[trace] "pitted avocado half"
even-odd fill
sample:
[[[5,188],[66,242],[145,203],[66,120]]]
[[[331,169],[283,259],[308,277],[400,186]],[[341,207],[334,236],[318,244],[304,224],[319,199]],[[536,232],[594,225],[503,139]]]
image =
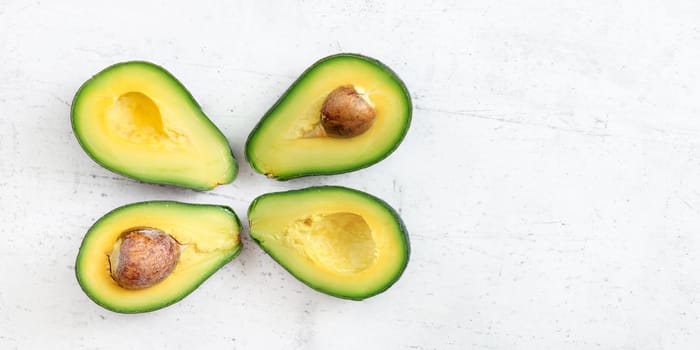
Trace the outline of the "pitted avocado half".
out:
[[[234,211],[226,206],[194,204],[169,201],[153,201],[130,204],[111,211],[95,222],[84,237],[76,262],[76,274],[80,286],[93,301],[107,309],[123,313],[136,313],[156,310],[175,303],[189,294],[220,268],[236,256],[242,247],[239,235],[242,228]]]
[[[246,145],[246,157],[256,171],[274,179],[283,180],[300,176],[343,173],[366,167],[381,161],[396,149],[406,134],[411,121],[412,105],[408,90],[394,72],[377,60],[357,54],[338,54],[321,59],[305,71],[279,99],[260,121],[249,136]]]

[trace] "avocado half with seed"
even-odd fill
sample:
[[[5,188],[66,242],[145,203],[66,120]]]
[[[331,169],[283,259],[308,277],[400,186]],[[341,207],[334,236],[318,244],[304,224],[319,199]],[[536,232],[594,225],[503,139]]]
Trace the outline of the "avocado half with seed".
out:
[[[77,257],[75,271],[80,286],[94,302],[109,310],[124,313],[136,313],[156,310],[175,303],[189,294],[220,268],[238,255],[242,247],[239,235],[241,228],[237,215],[229,207],[214,205],[191,204],[169,201],[153,201],[130,204],[113,210],[95,222],[84,237]]]
[[[361,300],[383,292],[397,281],[407,266],[410,252],[409,237],[400,216],[384,201],[367,193],[348,188],[335,186],[323,186],[266,194],[255,199],[248,210],[251,238],[276,261],[298,279],[315,290],[341,298]]]
[[[269,177],[281,180],[308,175],[334,174],[352,171],[377,163],[393,152],[405,137],[411,121],[412,107],[409,91],[393,71],[377,60],[357,54],[338,54],[321,59],[315,63],[300,76],[263,117],[248,137],[246,145],[246,157],[256,171]]]
[[[237,173],[237,164],[227,140],[216,126],[208,119],[192,96],[176,78],[163,68],[152,63],[140,61],[132,61],[113,65],[101,71],[82,85],[76,94],[72,103],[71,118],[74,134],[85,151],[97,163],[114,172],[145,182],[176,185],[204,191],[232,181]]]

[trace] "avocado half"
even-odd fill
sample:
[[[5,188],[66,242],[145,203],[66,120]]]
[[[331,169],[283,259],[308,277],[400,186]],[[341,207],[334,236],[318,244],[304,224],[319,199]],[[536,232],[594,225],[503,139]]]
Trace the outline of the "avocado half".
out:
[[[170,201],[152,201],[131,204],[114,209],[95,222],[84,237],[77,257],[75,269],[78,282],[85,293],[96,303],[109,310],[122,313],[136,313],[156,310],[172,304],[182,299],[193,291],[217,270],[237,256],[242,247],[239,235],[241,226],[236,214],[229,207],[214,205],[192,204]],[[155,228],[168,234],[179,244],[179,260],[170,274],[161,281],[149,287],[135,290],[124,288],[114,280],[111,274],[111,263],[115,260],[112,255],[115,244],[122,234],[131,229],[144,227]]]
[[[227,140],[217,127],[208,119],[192,96],[176,78],[163,68],[152,63],[140,61],[131,61],[113,65],[101,71],[82,85],[76,94],[72,103],[71,118],[74,134],[85,151],[94,161],[113,172],[145,182],[175,185],[200,190],[205,190],[233,181],[237,173],[237,164]]]
[[[335,174],[357,170],[379,162],[393,152],[404,138],[410,125],[412,110],[411,98],[405,85],[392,70],[377,60],[366,56],[345,53],[326,57],[316,62],[301,75],[262,118],[249,136],[246,145],[246,157],[256,171],[272,178],[280,180],[310,175]],[[354,87],[373,108],[375,112],[371,126],[359,135],[351,137],[332,137],[321,131],[321,111],[328,96],[338,88],[344,86]]]
[[[409,237],[400,216],[384,201],[367,193],[345,187],[331,186],[322,186],[267,194],[255,198],[248,211],[251,238],[269,255],[299,280],[315,290],[337,297],[355,300],[361,300],[382,293],[397,281],[407,266],[410,252]]]

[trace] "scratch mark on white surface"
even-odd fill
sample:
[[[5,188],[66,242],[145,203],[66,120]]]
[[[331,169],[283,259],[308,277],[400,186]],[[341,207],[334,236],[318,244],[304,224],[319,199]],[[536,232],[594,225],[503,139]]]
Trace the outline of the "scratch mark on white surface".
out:
[[[395,178],[392,180],[393,188],[394,192],[398,192],[398,203],[397,210],[400,216],[401,214],[402,216],[403,198],[403,189],[401,185],[397,184],[397,182]]]
[[[500,261],[502,258],[503,257],[495,254],[489,253],[483,250],[472,247],[466,247],[467,250],[474,252],[489,258],[495,259]]]
[[[16,342],[17,340],[18,339],[7,336],[3,335],[0,335],[0,339],[3,340],[9,341],[12,342]]]
[[[465,240],[487,240],[502,239],[520,241],[524,241],[533,243],[536,242],[535,233],[529,232],[521,232],[499,231],[473,231],[463,230],[464,235],[454,236],[448,237],[453,240],[457,239],[458,240],[464,239]]]
[[[292,80],[296,78],[296,76],[289,75],[277,73],[272,73],[260,71],[246,69],[242,69],[238,68],[240,69],[226,69],[229,71],[239,72],[257,75],[264,76],[270,78],[284,78],[290,80]]]
[[[98,178],[101,179],[107,179],[119,181],[125,181],[129,182],[138,183],[139,181],[128,178],[122,176],[112,175],[105,175],[89,174],[85,174],[78,172],[74,172],[79,176],[86,177],[88,176],[94,179]]]
[[[10,125],[12,136],[12,150],[15,152],[17,152],[19,144],[18,137],[18,133],[16,127],[14,123],[11,123]]]
[[[216,65],[206,64],[190,62],[179,62],[180,64],[188,66],[201,68],[212,69],[217,70],[222,69],[222,66]]]
[[[64,99],[60,98],[59,96],[55,95],[52,94],[52,98],[53,97],[58,101],[64,105],[70,107],[70,103]]]
[[[677,198],[681,200],[681,202],[687,206],[690,209],[694,211],[695,211],[695,209],[693,205],[685,199],[678,195],[677,194]]]
[[[41,4],[38,2],[34,3],[32,3],[23,7],[20,8],[16,10],[17,13],[22,12],[31,8],[39,6]]]
[[[683,199],[683,203],[689,208],[693,210],[695,210],[695,209],[688,201],[684,200]]]
[[[203,194],[214,197],[219,197],[235,201],[243,202],[247,203],[247,201],[240,198],[237,198],[233,196],[229,195],[222,194],[218,193],[210,192],[200,192]]]
[[[496,121],[502,123],[517,124],[551,129],[556,131],[569,132],[575,133],[587,136],[600,137],[606,137],[611,136],[610,134],[595,132],[596,131],[572,128],[567,128],[548,124],[529,122],[516,119],[511,119],[486,115],[469,111],[453,111],[434,108],[421,106],[416,106],[415,109],[424,111],[450,115],[464,116],[471,118]]]
[[[558,224],[556,225],[566,226],[566,223],[560,220],[554,220],[552,221],[547,221],[533,222],[533,224],[544,225],[551,225]]]
[[[112,53],[104,53],[94,49],[80,48],[76,50],[80,51],[94,54],[100,58],[105,59],[112,59],[118,56],[119,54],[118,52]]]
[[[431,237],[426,235],[410,233],[411,240],[412,239],[423,240],[427,240],[431,239]]]

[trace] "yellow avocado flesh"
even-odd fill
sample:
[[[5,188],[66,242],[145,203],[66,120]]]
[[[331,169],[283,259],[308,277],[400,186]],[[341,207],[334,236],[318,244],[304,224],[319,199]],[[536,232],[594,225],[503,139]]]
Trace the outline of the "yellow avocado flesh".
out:
[[[395,149],[406,133],[411,117],[411,106],[409,94],[398,78],[387,68],[373,60],[354,55],[340,55],[322,61],[309,68],[267,114],[250,136],[246,147],[247,157],[256,170],[271,177],[283,179],[305,175],[338,173],[357,169],[381,160]],[[315,131],[319,128],[321,108],[326,98],[333,90],[344,85],[351,85],[374,107],[376,115],[372,126],[362,134],[347,138],[341,138],[326,136]]]
[[[128,62],[109,67],[86,82],[75,97],[72,114],[72,121],[76,136],[88,154],[100,164],[111,170],[143,181],[178,185],[198,189],[210,189],[219,184],[232,182],[238,168],[226,139],[204,114],[187,90],[169,73],[158,66],[145,62]]]
[[[94,301],[110,310],[128,313],[150,311],[172,304],[187,295],[225,263],[231,260],[241,249],[239,221],[229,208],[211,205],[198,205],[175,202],[143,202],[119,208],[111,212],[96,222],[86,235],[81,246],[76,265],[76,272],[81,286]],[[181,246],[180,258],[173,272],[161,282],[143,289],[131,290],[120,287],[111,277],[109,255],[121,233],[135,227],[150,227],[157,228],[171,235]]]
[[[396,281],[406,266],[409,252],[408,241],[402,223],[394,211],[383,202],[364,193],[340,187],[318,187],[301,190],[269,194],[257,198],[249,211],[251,237],[278,262],[301,281],[322,292],[350,299],[363,299],[383,291]]]

